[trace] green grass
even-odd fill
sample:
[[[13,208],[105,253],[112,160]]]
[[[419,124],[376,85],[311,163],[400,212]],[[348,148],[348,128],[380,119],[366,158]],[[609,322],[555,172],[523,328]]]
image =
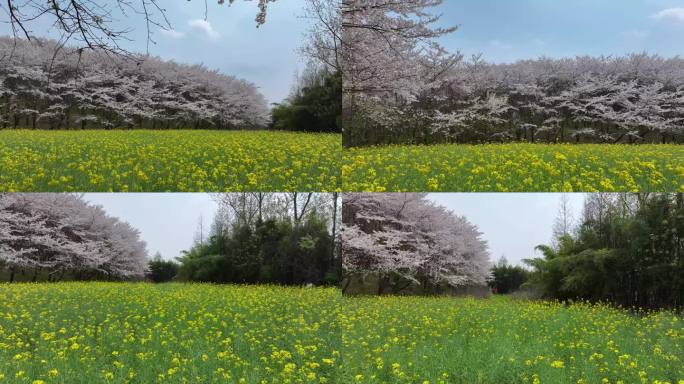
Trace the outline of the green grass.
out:
[[[92,283],[0,284],[0,383],[216,383],[431,383],[602,383],[680,383],[684,378],[684,319],[668,312],[632,314],[603,305],[575,304],[567,306],[544,301],[517,301],[505,296],[487,299],[407,297],[342,297],[337,289],[194,284]]]
[[[494,191],[528,192],[579,191],[585,192],[606,191],[684,191],[684,145],[619,145],[599,144],[583,145],[513,144],[453,145],[425,146],[392,146],[346,149],[344,155],[342,173],[342,187],[344,191]]]
[[[681,318],[665,312],[638,317],[601,305],[576,304],[568,306],[546,302],[517,301],[504,297],[481,300],[468,299],[409,297],[374,297],[348,300],[344,309],[341,326],[343,332],[345,364],[347,371],[362,383],[545,383],[681,383],[684,379],[684,322]]]
[[[141,130],[34,131],[30,130],[0,130],[0,191],[34,192],[72,191],[85,192],[112,191],[116,192],[137,191],[151,192],[160,191],[235,191],[250,190],[273,191],[331,191],[339,189],[342,148],[340,134],[316,134],[262,131],[212,131],[190,130],[161,131]]]
[[[0,383],[30,384],[35,383],[240,383],[333,382],[341,362],[339,330],[334,320],[340,309],[341,296],[336,289],[193,285],[162,285],[90,283],[60,283],[56,284],[22,284],[0,285]]]

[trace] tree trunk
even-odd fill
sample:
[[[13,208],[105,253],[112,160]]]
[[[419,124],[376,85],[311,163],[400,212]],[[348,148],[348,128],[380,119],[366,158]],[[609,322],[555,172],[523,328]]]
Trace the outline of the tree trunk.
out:
[[[345,295],[351,282],[351,278],[347,277],[348,278],[343,278],[341,281],[340,289],[343,295]]]
[[[339,193],[334,191],[333,196],[333,200],[334,198],[333,205],[332,237],[331,244],[331,253],[330,266],[333,266],[335,264],[336,242],[336,228],[338,200]],[[341,262],[340,264],[339,270],[341,270]],[[334,267],[338,270],[337,266]]]

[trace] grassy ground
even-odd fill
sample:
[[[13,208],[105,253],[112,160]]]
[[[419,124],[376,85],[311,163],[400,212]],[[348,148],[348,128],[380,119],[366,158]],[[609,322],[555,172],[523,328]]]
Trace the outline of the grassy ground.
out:
[[[341,365],[341,342],[338,325],[335,321],[340,310],[341,295],[335,289],[219,286],[205,285],[166,285],[83,283],[61,283],[57,284],[16,284],[0,286],[0,383],[35,384],[64,383],[304,383],[334,383]]]
[[[684,145],[595,145],[499,144],[477,145],[393,146],[349,149],[345,151],[342,169],[343,191],[513,191],[518,192],[537,191],[541,192],[560,191],[684,191]]]
[[[270,286],[162,285],[115,283],[8,284],[0,286],[0,383],[38,384],[61,383],[303,383],[443,383],[613,383],[659,383],[684,384],[684,318],[665,312],[637,315],[600,305],[576,304],[568,306],[546,302],[516,301],[503,296],[480,300],[461,298],[387,297],[344,298],[334,289],[308,288],[286,288]]]
[[[564,306],[555,303],[518,301],[503,297],[484,300],[441,298],[376,297],[354,299],[346,303],[340,323],[343,336],[343,353],[346,371],[359,383],[587,383],[624,383],[684,383],[684,319],[665,312],[642,316],[632,316],[621,310],[583,304]]]
[[[251,190],[274,191],[331,191],[339,189],[342,148],[340,135],[253,131],[148,131],[142,130],[120,131],[58,131],[0,130],[0,191],[74,191],[85,192],[108,191],[120,192],[131,191],[232,191]]]

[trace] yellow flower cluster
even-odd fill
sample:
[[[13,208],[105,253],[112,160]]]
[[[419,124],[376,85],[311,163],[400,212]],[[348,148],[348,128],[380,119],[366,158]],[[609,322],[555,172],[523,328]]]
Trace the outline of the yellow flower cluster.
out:
[[[649,384],[658,383],[681,384],[684,379],[684,318],[668,312],[643,313],[638,316],[604,305],[594,305],[580,302],[567,305],[544,301],[527,301],[498,297],[488,299],[405,297],[368,297],[346,299],[340,320],[342,331],[344,364],[351,383],[428,383],[439,384],[462,383],[600,383],[623,384],[634,383]]]
[[[236,383],[254,384],[340,383],[341,358],[339,329],[335,320],[341,310],[341,294],[334,289],[263,286],[165,285],[100,283],[58,283],[54,284],[13,284],[0,286],[0,383],[34,384],[71,383]]]
[[[392,146],[346,149],[342,167],[342,187],[344,191],[374,192],[423,191],[475,192],[480,191],[521,192],[558,192],[661,191],[665,192],[684,191],[684,145],[612,145],[604,144],[586,145],[558,144],[510,144],[410,146]]]
[[[339,189],[342,148],[340,135],[258,131],[156,131],[142,130],[120,131],[60,131],[0,130],[0,192],[27,192],[80,191],[95,192],[218,191],[334,191]]]

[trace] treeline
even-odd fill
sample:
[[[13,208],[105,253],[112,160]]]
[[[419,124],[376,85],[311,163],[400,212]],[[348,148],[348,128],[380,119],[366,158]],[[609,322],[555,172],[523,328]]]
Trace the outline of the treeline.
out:
[[[346,146],[402,144],[515,142],[570,143],[682,143],[684,139],[684,59],[677,57],[668,59],[646,53],[615,57],[542,58],[506,64],[486,63],[479,55],[467,60],[459,52],[450,52],[439,44],[440,39],[458,30],[441,21],[438,9],[444,0],[379,2],[371,7],[364,0],[348,0],[342,4],[344,86],[343,93],[344,141]]]
[[[297,193],[281,194],[255,193],[232,193],[215,196],[221,208],[213,221],[208,236],[200,229],[194,246],[178,259],[179,265],[175,280],[223,283],[268,283],[288,285],[334,285],[339,281],[340,269],[337,235],[339,201],[338,194]],[[158,269],[173,267],[156,262]]]
[[[141,279],[145,274],[147,258],[146,244],[140,239],[139,232],[127,223],[110,216],[100,207],[91,205],[77,194],[0,193],[0,281],[13,282],[17,280],[26,281],[95,280],[122,280]]]
[[[600,193],[587,196],[582,217],[576,229],[559,237],[557,246],[538,246],[544,257],[526,260],[527,264],[533,268],[528,285],[537,288],[545,297],[566,300],[582,299],[594,301],[605,301],[627,307],[684,309],[684,193],[664,194],[645,193],[635,194],[610,194]]]
[[[292,131],[327,132],[342,132],[342,126],[341,116],[342,110],[342,77],[340,71],[331,71],[326,67],[320,68],[315,66],[307,68],[303,75],[299,77],[291,94],[285,102],[274,107],[272,114],[273,121],[272,125],[274,129]]]
[[[86,129],[103,128],[134,128],[167,129],[177,128],[234,129],[264,128],[269,124],[270,118],[267,102],[256,86],[244,80],[222,74],[199,65],[184,65],[142,55],[113,55],[97,50],[80,50],[62,46],[54,40],[36,39],[31,41],[9,38],[0,38],[0,128]]]
[[[90,204],[77,194],[38,194],[0,193],[0,281],[125,280],[148,280],[153,282],[188,281],[223,283],[267,283],[289,285],[334,285],[339,282],[341,272],[339,230],[341,203],[339,193],[229,193],[213,195],[220,208],[207,231],[201,222],[193,246],[175,261],[163,259],[159,254],[148,260],[146,245],[140,238],[140,233],[125,222],[107,215],[101,207]]]
[[[558,143],[682,143],[684,139],[684,58],[665,59],[656,55],[634,54],[624,57],[580,57],[564,59],[543,58],[507,64],[489,64],[477,58],[470,61],[458,61],[436,81],[420,83],[401,91],[363,93],[356,96],[353,117],[345,138],[347,145],[403,143],[421,144],[440,143],[531,142]]]

